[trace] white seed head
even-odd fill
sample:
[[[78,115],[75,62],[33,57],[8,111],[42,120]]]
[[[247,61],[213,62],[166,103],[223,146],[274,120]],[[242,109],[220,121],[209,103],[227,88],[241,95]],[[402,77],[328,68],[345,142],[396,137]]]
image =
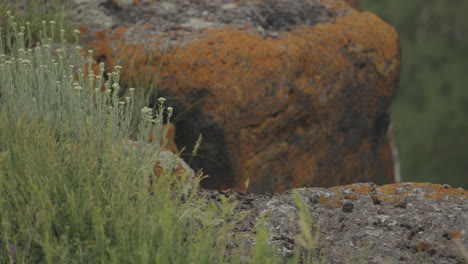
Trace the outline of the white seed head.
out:
[[[116,70],[121,70],[122,68],[122,66],[118,65],[114,67]]]
[[[133,88],[129,88],[130,93],[133,93],[135,90],[135,88],[131,87]]]
[[[120,101],[119,104],[120,105],[125,105],[125,102],[124,101]]]
[[[73,32],[75,34],[79,34],[82,32],[80,30],[76,29],[74,29]]]
[[[60,29],[60,33],[63,33],[61,34],[65,33],[65,30],[64,29]]]
[[[142,115],[143,114],[147,114],[153,111],[152,110],[152,109],[147,107],[143,107],[141,110]]]
[[[75,85],[74,90],[81,91],[83,88],[80,86],[76,86]]]
[[[117,89],[121,86],[117,83],[113,83],[112,86],[112,88]]]
[[[160,97],[159,99],[158,97],[158,102],[162,104],[166,101],[166,98],[162,97]]]
[[[21,61],[21,64],[26,65],[31,65],[31,61],[27,59],[25,59]]]
[[[125,100],[128,104],[130,102],[131,98],[132,97],[125,97]]]
[[[82,47],[78,45],[76,47],[75,45],[75,50],[80,51],[78,50],[82,50]]]
[[[52,19],[49,23],[52,25],[55,25],[57,23],[53,20]]]

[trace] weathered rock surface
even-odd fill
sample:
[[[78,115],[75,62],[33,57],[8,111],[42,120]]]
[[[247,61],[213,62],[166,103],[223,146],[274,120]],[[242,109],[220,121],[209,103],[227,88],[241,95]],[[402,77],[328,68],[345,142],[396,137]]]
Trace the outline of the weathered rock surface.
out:
[[[124,65],[123,80],[133,75],[143,79],[147,71],[156,76],[158,92],[170,99],[167,104],[174,106],[175,113],[184,113],[176,122],[177,131],[176,140],[179,147],[186,146],[189,153],[199,134],[203,134],[204,141],[199,150],[201,157],[193,159],[194,169],[202,168],[210,177],[201,184],[209,188],[232,188],[254,192],[280,191],[303,186],[328,186],[370,181],[381,184],[391,182],[382,148],[389,121],[388,110],[398,85],[400,64],[400,53],[398,37],[394,29],[371,13],[358,11],[358,1],[327,0],[295,1],[291,0],[253,1],[208,0],[192,1],[173,0],[167,1],[70,0],[67,8],[75,19],[85,26],[85,41],[95,49],[95,60],[105,60],[109,70],[118,62]]]
[[[369,183],[330,188],[302,188],[296,190],[303,198],[304,203],[312,218],[311,232],[319,237],[312,258],[317,261],[324,258],[326,263],[432,263],[436,264],[463,263],[462,250],[468,248],[468,191],[460,189],[452,189],[446,186],[423,183],[404,183],[379,186]],[[286,258],[291,255],[294,248],[298,246],[298,210],[293,198],[292,190],[280,195],[264,195],[242,194],[231,192],[205,191],[201,193],[217,204],[221,195],[233,198],[238,201],[236,215],[249,210],[248,215],[235,227],[234,236],[248,236],[253,241],[252,229],[258,222],[260,212],[266,216],[265,224],[271,233],[269,241],[276,248],[278,253]]]

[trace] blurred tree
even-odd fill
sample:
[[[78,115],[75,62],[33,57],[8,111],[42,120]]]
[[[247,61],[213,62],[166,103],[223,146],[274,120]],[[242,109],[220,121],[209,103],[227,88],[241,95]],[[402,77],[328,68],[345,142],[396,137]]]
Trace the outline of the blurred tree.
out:
[[[396,28],[400,35],[403,51],[401,85],[391,113],[402,165],[402,176],[404,181],[428,181],[436,183],[446,183],[456,187],[468,188],[468,41],[468,1],[464,0],[414,0],[410,1],[398,0],[362,0],[363,9],[371,11]]]

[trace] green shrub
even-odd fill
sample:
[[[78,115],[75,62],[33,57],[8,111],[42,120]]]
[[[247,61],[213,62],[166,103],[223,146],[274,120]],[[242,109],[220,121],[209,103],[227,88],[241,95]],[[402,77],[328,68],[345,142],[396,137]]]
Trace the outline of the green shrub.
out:
[[[148,190],[152,167],[161,147],[157,144],[141,144],[132,147],[126,143],[133,107],[133,94],[121,100],[117,96],[119,88],[119,66],[111,74],[108,82],[104,83],[101,75],[85,74],[90,62],[81,56],[79,46],[69,48],[44,37],[34,49],[26,48],[22,29],[11,18],[2,32],[0,53],[0,162],[0,263],[210,263],[215,259],[224,262],[229,261],[223,253],[229,240],[218,240],[226,235],[232,225],[219,220],[218,209],[196,194],[200,175],[194,179],[180,178],[169,174],[160,176],[154,184],[152,196]],[[162,99],[157,110],[144,108],[142,112],[143,120],[139,127],[138,138],[142,143],[147,141],[151,123],[156,123],[155,136],[161,135],[162,118],[166,111]]]

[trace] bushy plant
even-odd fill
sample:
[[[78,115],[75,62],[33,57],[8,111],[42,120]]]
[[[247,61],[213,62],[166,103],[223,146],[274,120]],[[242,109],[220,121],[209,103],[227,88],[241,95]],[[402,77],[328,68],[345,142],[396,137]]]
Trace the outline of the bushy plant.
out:
[[[169,172],[158,178],[149,193],[149,177],[162,145],[141,143],[135,146],[126,143],[133,109],[133,93],[122,99],[118,98],[120,65],[111,73],[107,82],[102,79],[103,65],[97,74],[91,70],[91,56],[83,57],[79,46],[71,47],[65,43],[64,32],[60,31],[60,41],[54,42],[49,30],[54,30],[55,23],[45,23],[42,41],[31,50],[26,47],[29,38],[26,29],[9,17],[9,22],[2,30],[0,49],[0,162],[0,263],[211,263],[214,259],[227,262],[227,255],[220,254],[230,241],[222,238],[229,230],[227,222],[219,221],[218,209],[196,194],[201,175],[192,180]],[[162,98],[156,109],[142,108],[142,122],[139,126],[138,141],[147,142],[151,125],[155,124],[154,137],[165,133],[161,131],[163,114],[167,113]]]

